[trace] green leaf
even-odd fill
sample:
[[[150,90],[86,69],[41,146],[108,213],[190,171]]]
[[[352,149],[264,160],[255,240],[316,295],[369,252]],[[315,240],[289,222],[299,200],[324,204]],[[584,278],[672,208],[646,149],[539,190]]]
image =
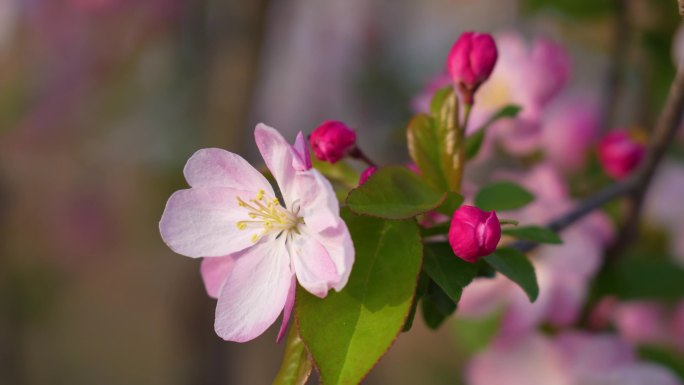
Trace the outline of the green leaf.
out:
[[[638,347],[638,353],[640,358],[646,361],[654,362],[669,368],[681,378],[684,378],[684,353],[675,350],[675,349],[659,346],[646,345]]]
[[[464,200],[463,196],[454,192],[448,191],[446,197],[444,201],[436,210],[441,213],[450,217],[453,215],[454,211],[460,207]]]
[[[613,294],[624,300],[649,299],[655,299],[669,301],[676,301],[684,297],[684,269],[668,260],[657,260],[654,255],[649,255],[647,259],[629,259],[616,265],[608,275],[604,277],[598,282],[608,294]]]
[[[478,154],[484,140],[485,134],[486,133],[484,128],[482,128],[477,131],[468,137],[467,137],[465,145],[466,149],[465,148],[466,153],[465,154],[466,160],[470,160],[474,158]]]
[[[421,174],[432,186],[440,191],[445,191],[449,188],[442,168],[440,153],[442,145],[437,126],[434,119],[424,114],[416,115],[410,122],[407,131],[407,141],[409,153],[413,161],[421,171]]]
[[[509,248],[499,248],[492,254],[484,258],[487,263],[496,270],[516,283],[525,291],[531,302],[534,302],[537,298],[539,293],[539,289],[534,267],[525,254],[515,249]]]
[[[287,339],[283,360],[280,368],[272,384],[275,385],[304,385],[309,377],[312,369],[312,364],[303,341],[299,336],[297,326],[293,324],[290,328]]]
[[[475,157],[478,153],[484,140],[487,129],[495,122],[503,118],[515,118],[521,110],[521,107],[516,105],[506,105],[500,109],[495,113],[473,134],[466,139],[465,148],[466,146],[466,160],[469,160]]]
[[[320,161],[314,158],[312,161],[312,166],[329,179],[339,182],[349,188],[353,188],[358,185],[359,175],[353,167],[343,160],[332,164],[328,162]]]
[[[474,318],[468,318],[456,315],[453,329],[457,339],[459,348],[463,350],[468,355],[472,355],[486,348],[499,331],[503,317],[503,312],[498,311],[484,317]]]
[[[453,86],[449,85],[442,88],[436,91],[433,96],[430,103],[430,115],[436,118],[440,115],[445,104],[454,93],[453,90]]]
[[[514,183],[506,181],[501,181],[490,184],[480,189],[475,199],[476,206],[487,211],[495,210],[499,211],[512,210],[520,208],[526,205],[534,200],[534,196],[529,192],[520,186]]]
[[[545,227],[535,226],[529,226],[525,227],[509,228],[502,229],[502,233],[516,238],[532,241],[538,243],[557,244],[561,244],[562,242],[561,238],[553,231]]]
[[[572,17],[580,19],[585,18],[590,18],[604,16],[610,13],[615,7],[613,1],[605,0],[580,1],[574,0],[526,0],[523,4],[525,10],[529,12],[537,12],[549,8],[554,9]]]
[[[422,261],[422,246],[415,221],[387,221],[370,217],[354,216],[344,209],[343,216],[350,230],[356,253],[356,258],[347,286],[340,292],[329,292],[325,299],[320,299],[298,287],[296,303],[296,314],[300,327],[300,335],[305,342],[320,373],[321,383],[325,385],[358,384],[389,348],[404,325],[411,306]]]
[[[423,114],[417,116],[410,122],[407,133],[408,146],[411,157],[418,166],[424,178],[434,187],[440,191],[459,191],[463,164],[463,155],[461,151],[463,136],[459,126],[459,118],[458,99],[453,91],[453,87],[449,86],[436,92],[431,103],[431,117]]]
[[[432,102],[431,109],[432,116],[436,124],[440,147],[438,153],[440,157],[442,170],[448,187],[450,191],[459,191],[462,177],[464,162],[463,143],[462,143],[464,136],[463,131],[459,126],[459,103],[452,86],[449,86],[437,92]]]
[[[430,282],[428,289],[421,302],[421,308],[424,321],[428,327],[434,330],[438,328],[444,321],[448,317],[456,311],[456,303],[434,282]]]
[[[478,271],[477,265],[466,262],[455,256],[449,244],[445,242],[443,243],[431,243],[425,244],[423,268],[428,275],[455,303],[459,301],[463,288],[469,284],[476,275]]]
[[[417,309],[418,303],[423,297],[426,293],[430,282],[430,278],[423,272],[421,272],[418,281],[415,293],[410,310],[405,323],[402,329],[402,332],[408,332],[412,327],[413,323]]]
[[[446,197],[446,193],[440,193],[427,184],[418,176],[406,168],[399,166],[392,166],[379,169],[366,183],[351,191],[347,198],[346,203],[352,211],[358,214],[390,219],[406,219],[433,209],[441,205]]]

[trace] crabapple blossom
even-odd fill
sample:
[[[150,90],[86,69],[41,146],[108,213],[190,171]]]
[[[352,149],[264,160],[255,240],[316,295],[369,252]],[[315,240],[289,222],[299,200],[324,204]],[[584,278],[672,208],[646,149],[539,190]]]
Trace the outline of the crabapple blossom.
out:
[[[600,125],[600,116],[598,104],[591,96],[583,93],[575,93],[560,98],[549,107],[549,111],[543,116],[539,145],[544,152],[545,158],[555,167],[566,172],[574,172],[580,170],[585,165],[588,152],[598,136]]]
[[[280,200],[264,176],[238,155],[219,149],[201,149],[187,161],[183,174],[191,188],[175,192],[168,201],[160,222],[160,232],[167,245],[177,253],[194,258],[203,257],[201,271],[208,294],[217,299],[215,330],[225,340],[243,342],[256,338],[275,322],[281,311],[284,315],[278,339],[282,338],[292,309],[297,281],[306,290],[319,297],[325,297],[329,289],[341,290],[347,282],[354,259],[354,249],[347,227],[339,215],[339,205],[330,183],[311,167],[303,135],[299,134],[292,148],[276,130],[260,123],[255,130],[256,143],[282,194]]]
[[[500,384],[515,385],[585,385],[589,384],[600,385],[625,384],[636,385],[677,385],[681,383],[671,371],[659,365],[638,361],[635,353],[628,343],[617,336],[608,334],[593,334],[581,332],[570,331],[551,337],[537,333],[511,344],[496,344],[479,354],[467,365],[466,377],[470,385],[496,385]]]
[[[570,60],[564,48],[553,40],[536,37],[530,44],[518,33],[509,32],[495,36],[499,55],[497,64],[488,81],[482,85],[477,94],[477,108],[473,109],[467,131],[471,133],[480,127],[498,110],[507,105],[517,105],[521,107],[521,111],[515,119],[505,119],[495,123],[491,128],[490,140],[486,141],[481,156],[486,156],[491,139],[498,139],[507,151],[516,155],[528,154],[539,147],[542,130],[547,128],[541,125],[546,109],[564,87],[570,75]]]

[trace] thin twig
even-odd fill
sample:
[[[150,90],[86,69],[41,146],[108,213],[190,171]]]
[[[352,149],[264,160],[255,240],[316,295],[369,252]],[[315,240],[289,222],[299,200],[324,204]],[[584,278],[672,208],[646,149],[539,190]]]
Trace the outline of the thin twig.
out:
[[[612,261],[618,258],[637,236],[639,219],[647,192],[658,165],[662,159],[669,145],[673,141],[676,130],[679,126],[684,104],[684,74],[679,70],[671,88],[667,103],[657,124],[650,145],[649,155],[644,160],[642,166],[637,172],[638,183],[630,193],[627,202],[626,214],[616,240],[609,251],[607,258]]]

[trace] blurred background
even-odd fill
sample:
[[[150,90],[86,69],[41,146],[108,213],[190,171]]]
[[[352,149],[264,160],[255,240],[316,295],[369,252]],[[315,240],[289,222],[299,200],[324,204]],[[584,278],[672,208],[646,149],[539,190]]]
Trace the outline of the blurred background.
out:
[[[161,241],[157,225],[166,201],[173,191],[186,187],[181,168],[195,149],[218,146],[260,162],[252,137],[254,125],[262,121],[279,129],[291,140],[297,131],[311,132],[323,119],[339,119],[356,128],[362,148],[384,162],[406,162],[405,128],[411,113],[411,100],[443,67],[448,50],[461,32],[471,29],[495,33],[516,31],[525,36],[546,36],[566,47],[573,63],[571,87],[586,88],[600,100],[617,65],[622,80],[612,125],[649,125],[657,115],[672,75],[672,37],[679,22],[675,1],[653,0],[614,1],[464,0],[0,0],[0,384],[223,384],[269,384],[277,371],[283,347],[275,344],[275,329],[246,345],[223,342],[213,332],[214,301],[206,296],[199,274],[199,262],[173,253]],[[403,335],[364,383],[371,384],[454,384],[465,361],[449,323],[434,334],[418,320],[412,332]]]

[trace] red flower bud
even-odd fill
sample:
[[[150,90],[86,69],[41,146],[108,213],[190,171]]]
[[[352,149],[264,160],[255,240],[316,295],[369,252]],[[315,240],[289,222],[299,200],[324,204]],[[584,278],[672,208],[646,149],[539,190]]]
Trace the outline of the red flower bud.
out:
[[[455,84],[457,84],[466,98],[466,94],[472,95],[482,83],[488,79],[492,72],[497,60],[498,54],[496,45],[491,35],[472,32],[465,32],[459,38],[452,47],[447,60],[447,68]],[[466,103],[471,104],[473,100],[465,100]]]
[[[448,236],[450,244],[456,256],[468,262],[475,262],[481,257],[491,254],[496,248],[501,237],[501,226],[495,212],[486,212],[476,207],[464,205],[456,210],[453,214]]]
[[[638,165],[643,157],[645,150],[645,146],[641,143],[635,140],[626,131],[616,131],[606,135],[599,143],[598,148],[598,158],[605,172],[614,179],[622,179],[629,175]]]
[[[374,166],[370,166],[364,170],[360,176],[358,185],[360,186],[366,182],[368,178],[376,172],[378,168]]]
[[[355,132],[343,123],[339,121],[326,121],[313,131],[310,137],[310,141],[315,157],[320,160],[334,163],[345,157],[355,147],[356,137]]]

